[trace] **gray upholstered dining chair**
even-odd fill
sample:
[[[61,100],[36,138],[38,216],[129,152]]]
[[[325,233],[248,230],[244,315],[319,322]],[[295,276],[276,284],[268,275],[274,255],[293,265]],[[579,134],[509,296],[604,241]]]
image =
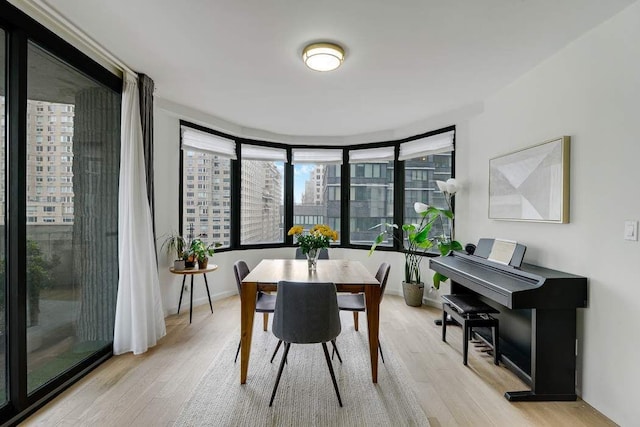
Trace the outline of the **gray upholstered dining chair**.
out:
[[[365,297],[363,293],[359,293],[357,294],[340,294],[337,298],[340,310],[349,311],[353,312],[355,330],[358,331],[359,324],[358,313],[366,311]],[[381,263],[375,276],[380,284],[380,301],[382,301],[390,270],[390,265],[386,263]],[[384,358],[380,343],[379,341],[379,346],[380,354],[384,364]]]
[[[258,292],[256,302],[256,307],[255,311],[259,313],[263,313],[263,328],[266,332],[268,325],[268,317],[269,313],[274,313],[275,308],[276,296],[268,294],[262,292]],[[234,263],[233,268],[237,286],[238,292],[241,296],[242,286],[242,280],[248,275],[250,271],[245,261],[239,260]],[[239,342],[234,361],[236,364],[241,346],[241,342]],[[277,352],[281,342],[278,342],[273,354],[272,359]]]
[[[328,249],[326,248],[321,248],[319,254],[318,259],[329,259]],[[295,259],[306,259],[306,255],[302,253],[302,249],[298,246],[296,249]]]
[[[269,406],[272,406],[291,344],[322,344],[325,357],[339,404],[342,408],[342,402],[326,343],[334,341],[341,331],[341,325],[335,284],[323,282],[301,282],[279,281],[272,328],[273,334],[285,343],[284,351],[274,386]]]

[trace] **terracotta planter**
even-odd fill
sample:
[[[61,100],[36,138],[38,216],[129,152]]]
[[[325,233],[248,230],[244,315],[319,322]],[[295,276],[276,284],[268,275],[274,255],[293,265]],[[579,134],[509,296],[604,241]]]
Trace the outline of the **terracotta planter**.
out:
[[[201,260],[198,260],[199,269],[203,269],[207,268],[208,262],[208,258],[205,258]]]
[[[410,306],[419,307],[423,304],[422,303],[424,292],[424,283],[409,283],[402,281],[403,289],[403,294],[406,304]]]

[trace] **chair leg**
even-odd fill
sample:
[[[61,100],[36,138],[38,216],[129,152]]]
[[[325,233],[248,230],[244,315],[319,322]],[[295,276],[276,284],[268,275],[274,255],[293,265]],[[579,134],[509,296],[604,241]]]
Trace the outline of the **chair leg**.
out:
[[[272,363],[282,343],[282,340],[279,340],[274,351],[272,356],[270,360],[270,363]]]
[[[340,363],[342,364],[343,362],[341,358],[340,354],[337,348],[335,339],[333,340],[331,340],[332,346],[333,347],[332,354],[331,358],[333,359],[333,355],[336,354],[338,358]]]
[[[354,323],[354,327],[355,331],[357,331],[359,330],[359,326],[358,315],[359,313],[356,311],[353,312]]]
[[[268,327],[269,313],[263,313],[263,330],[266,331],[267,331]]]
[[[337,397],[339,402],[339,406],[342,407],[342,403],[341,398],[338,387],[333,368],[329,355],[326,343],[324,342],[323,341],[322,345],[325,356],[326,361],[330,372],[331,377]],[[275,390],[274,393],[275,395]]]
[[[379,349],[381,358],[383,363],[385,363],[383,354],[380,342],[379,340],[378,345]]]
[[[269,407],[271,407],[273,403],[279,383],[281,376],[289,350],[291,344],[286,342],[285,343],[284,353],[283,355],[278,372],[275,384],[272,393],[269,405]],[[326,346],[325,349],[326,351]]]
[[[237,361],[237,360],[241,346],[241,342],[240,340],[238,346],[235,357],[234,362],[235,364]]]

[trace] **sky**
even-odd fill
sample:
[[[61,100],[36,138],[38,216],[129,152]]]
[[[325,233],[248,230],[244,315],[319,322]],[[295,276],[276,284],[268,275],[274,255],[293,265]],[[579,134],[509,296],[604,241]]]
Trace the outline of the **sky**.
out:
[[[301,203],[301,197],[304,192],[305,188],[305,184],[310,178],[311,172],[313,172],[315,168],[315,164],[298,164],[294,166],[294,203]]]

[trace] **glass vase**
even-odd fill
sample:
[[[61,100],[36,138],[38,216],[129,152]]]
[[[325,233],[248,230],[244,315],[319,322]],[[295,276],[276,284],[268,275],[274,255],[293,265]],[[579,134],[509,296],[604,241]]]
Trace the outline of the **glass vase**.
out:
[[[306,257],[307,255],[308,268],[309,272],[315,272],[317,267],[317,261],[320,253],[320,249],[311,249],[307,252]]]

